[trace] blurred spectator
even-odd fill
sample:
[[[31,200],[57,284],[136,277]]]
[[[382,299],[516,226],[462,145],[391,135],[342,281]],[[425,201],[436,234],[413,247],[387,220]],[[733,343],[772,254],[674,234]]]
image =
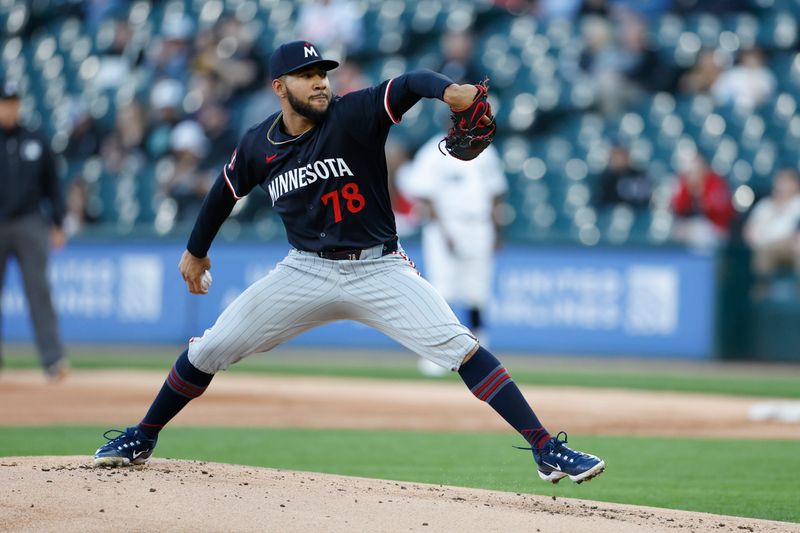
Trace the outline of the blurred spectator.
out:
[[[211,103],[202,107],[197,115],[197,121],[202,127],[208,142],[209,148],[204,163],[207,168],[221,167],[230,159],[230,155],[236,146],[238,139],[237,133],[232,129],[229,110],[217,103]]]
[[[102,135],[94,120],[89,113],[85,104],[81,101],[76,101],[70,105],[69,112],[69,123],[71,128],[67,145],[63,153],[67,160],[71,162],[79,162],[91,156],[98,154],[100,150]]]
[[[105,176],[113,176],[118,174],[121,169],[127,153],[120,138],[115,132],[104,139],[101,148],[100,154]]]
[[[119,108],[116,115],[114,131],[119,137],[122,147],[129,152],[142,149],[145,137],[147,124],[145,114],[142,105],[137,101],[133,101]]]
[[[196,52],[192,62],[192,67],[195,72],[214,76],[214,82],[223,86],[222,92],[228,97],[253,89],[263,82],[266,75],[265,67],[266,61],[261,55],[256,44],[256,35],[236,18],[226,17],[213,28],[199,33],[195,40]]]
[[[103,169],[106,176],[118,176],[126,160],[130,161],[133,158],[142,158],[144,154],[143,150],[144,146],[146,122],[142,107],[136,100],[118,109],[115,119],[115,125],[113,131],[103,139],[100,149],[101,160],[103,164]]]
[[[767,289],[766,285],[770,277],[781,267],[791,267],[800,275],[800,257],[794,243],[798,235],[797,229],[800,222],[800,176],[795,169],[788,168],[777,172],[774,177],[771,195],[760,200],[753,209],[743,229],[743,238],[753,252],[752,267],[757,279],[756,293],[763,296]]]
[[[672,230],[672,239],[693,247],[708,249],[716,247],[727,239],[734,212],[728,187],[724,179],[715,173],[700,154],[695,154],[685,163],[683,171],[679,176],[676,190],[672,200],[672,210],[676,217]]]
[[[133,45],[133,32],[127,19],[121,18],[115,20],[109,20],[104,23],[112,28],[102,30],[110,34],[110,39],[105,49],[100,50],[98,71],[91,81],[94,88],[100,90],[118,87],[130,79],[131,69],[142,60],[143,52],[142,45]]]
[[[295,33],[299,37],[307,39],[324,49],[337,49],[342,57],[359,52],[362,46],[364,33],[362,12],[357,3],[352,0],[312,0],[303,3],[300,8]]]
[[[67,188],[66,195],[66,213],[63,226],[66,236],[71,237],[79,233],[88,225],[97,221],[97,219],[91,211],[89,199],[89,186],[83,176],[78,175],[71,180]]]
[[[280,110],[280,105],[278,100],[271,88],[271,84],[267,84],[255,92],[245,101],[241,114],[241,118],[238,129],[238,135],[240,136],[248,129],[263,119],[262,117],[267,117]]]
[[[267,58],[263,57],[256,42],[257,33],[246,29],[245,25],[236,18],[228,17],[220,23],[218,53],[222,57],[215,70],[222,82],[229,85],[235,94],[254,88],[264,81],[267,74],[266,70]]]
[[[635,82],[637,89],[644,89],[651,92],[666,91],[674,92],[677,84],[678,73],[675,66],[671,63],[663,60],[655,45],[649,38],[647,24],[640,13],[632,10],[618,10],[616,18],[618,29],[618,44],[622,67],[620,71],[628,81]]]
[[[364,75],[358,64],[352,61],[345,61],[335,70],[331,73],[335,78],[333,85],[336,89],[336,95],[343,96],[351,92],[363,89],[371,85],[369,81]]]
[[[188,69],[192,55],[192,37],[194,30],[194,22],[186,15],[180,14],[166,16],[162,22],[160,39],[156,39],[148,50],[148,56],[146,62],[147,70],[156,78],[166,77],[178,79],[184,78]]]
[[[172,171],[165,179],[163,189],[165,193],[176,201],[178,208],[178,219],[184,221],[194,219],[212,183],[212,177],[210,172],[202,168],[201,164],[208,153],[209,143],[201,126],[195,121],[187,120],[178,124],[172,131],[170,136]]]
[[[215,71],[210,70],[208,71],[196,71],[190,78],[185,91],[186,94],[185,99],[189,104],[190,108],[195,109],[213,103],[228,103],[232,96],[232,86],[223,83]]]
[[[642,91],[636,79],[640,74],[645,58],[644,27],[634,17],[624,17],[620,19],[620,36],[625,37],[619,43],[614,40],[613,28],[609,20],[595,16],[586,16],[582,23],[582,33],[585,45],[578,62],[578,66],[583,73],[594,79],[598,109],[605,115],[610,116],[616,115],[641,96]],[[652,64],[646,69],[652,73]]]
[[[606,206],[611,206],[623,203],[635,208],[648,208],[653,189],[653,185],[645,172],[632,166],[628,149],[619,143],[611,148],[607,167],[600,178],[600,188],[598,198],[598,204]]]
[[[182,114],[181,106],[185,91],[183,85],[179,81],[169,78],[162,78],[153,84],[150,96],[151,119],[155,121],[159,121],[171,123],[176,123],[180,118]]]
[[[173,79],[165,78],[156,82],[150,95],[150,101],[151,111],[149,119],[148,130],[145,143],[147,152],[152,158],[157,159],[166,153],[170,146],[170,133],[174,125],[178,123],[183,116],[182,103],[184,95],[184,89],[181,83]]]
[[[204,28],[196,34],[194,43],[195,51],[192,61],[192,72],[207,73],[213,72],[220,59],[216,49],[219,41],[217,37],[216,29],[213,25],[209,27]]]
[[[715,51],[706,49],[699,53],[696,61],[693,67],[680,77],[679,84],[679,90],[683,92],[692,93],[702,93],[709,94],[720,76],[721,69],[717,61]]]
[[[739,64],[721,74],[712,87],[711,92],[718,104],[724,105],[731,104],[744,109],[752,109],[763,103],[774,94],[777,84],[775,77],[765,64],[764,56],[760,49],[752,48],[741,52]]]
[[[443,57],[441,64],[436,71],[441,73],[458,83],[476,83],[481,81],[480,74],[473,66],[474,48],[474,35],[468,31],[448,31],[440,38],[440,46]]]

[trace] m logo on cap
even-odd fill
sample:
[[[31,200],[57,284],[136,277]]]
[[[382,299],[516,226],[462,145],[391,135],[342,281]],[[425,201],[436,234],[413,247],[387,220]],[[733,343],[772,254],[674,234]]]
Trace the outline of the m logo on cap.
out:
[[[281,44],[271,55],[269,69],[270,75],[274,80],[282,76],[312,66],[327,71],[332,70],[340,65],[337,61],[323,59],[320,54],[316,45],[305,40]]]

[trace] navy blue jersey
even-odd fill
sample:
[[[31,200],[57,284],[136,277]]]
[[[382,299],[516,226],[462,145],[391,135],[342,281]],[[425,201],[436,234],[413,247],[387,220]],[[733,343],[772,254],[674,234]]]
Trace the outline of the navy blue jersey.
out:
[[[282,219],[291,245],[301,250],[316,251],[335,249],[365,248],[389,241],[396,235],[395,222],[390,202],[384,146],[391,125],[400,121],[402,114],[422,96],[408,88],[407,79],[398,79],[332,99],[325,119],[305,134],[293,138],[282,131],[280,113],[271,116],[245,134],[223,172],[224,179],[234,197],[239,199],[259,185],[268,193],[273,207]],[[407,76],[427,76],[436,81],[435,96],[440,97],[450,81],[430,73],[415,73]]]
[[[274,208],[282,218],[291,245],[299,249],[309,251],[361,249],[389,241],[395,237],[395,223],[389,197],[384,145],[391,125],[399,122],[403,114],[422,97],[442,99],[445,90],[453,81],[430,71],[415,71],[384,82],[380,85],[333,98],[323,121],[304,134],[293,138],[283,132],[279,112],[252,128],[245,134],[204,201],[186,248],[195,257],[204,257],[224,220],[228,217],[236,201],[259,185],[268,193]]]

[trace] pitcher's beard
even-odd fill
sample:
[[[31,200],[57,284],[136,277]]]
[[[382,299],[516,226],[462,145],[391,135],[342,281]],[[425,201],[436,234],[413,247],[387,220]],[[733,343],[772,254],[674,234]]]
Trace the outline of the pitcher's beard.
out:
[[[315,124],[322,122],[327,114],[329,105],[325,107],[325,109],[321,111],[314,108],[310,105],[301,101],[294,96],[291,92],[287,90],[288,101],[293,110],[300,115],[310,120]]]

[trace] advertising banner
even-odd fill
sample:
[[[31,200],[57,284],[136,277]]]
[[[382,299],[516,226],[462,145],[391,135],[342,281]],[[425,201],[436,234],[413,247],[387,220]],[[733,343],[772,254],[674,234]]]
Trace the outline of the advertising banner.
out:
[[[714,314],[714,258],[672,248],[598,248],[546,246],[536,247],[509,246],[497,255],[494,298],[487,317],[491,348],[502,351],[695,358],[707,358],[712,355]],[[183,249],[183,243],[77,243],[52,256],[49,273],[62,334],[66,342],[141,343],[185,342],[212,326],[219,313],[249,285],[269,272],[289,251],[288,244],[266,243],[216,244],[212,250],[214,284],[208,296],[190,296],[176,268]],[[400,347],[398,344],[366,326],[345,320],[312,330],[289,343],[298,346]],[[32,333],[19,272],[12,260],[7,271],[2,298],[4,339],[14,341],[31,341]],[[424,264],[417,245],[404,246],[424,274]],[[465,311],[453,303],[458,315]]]

